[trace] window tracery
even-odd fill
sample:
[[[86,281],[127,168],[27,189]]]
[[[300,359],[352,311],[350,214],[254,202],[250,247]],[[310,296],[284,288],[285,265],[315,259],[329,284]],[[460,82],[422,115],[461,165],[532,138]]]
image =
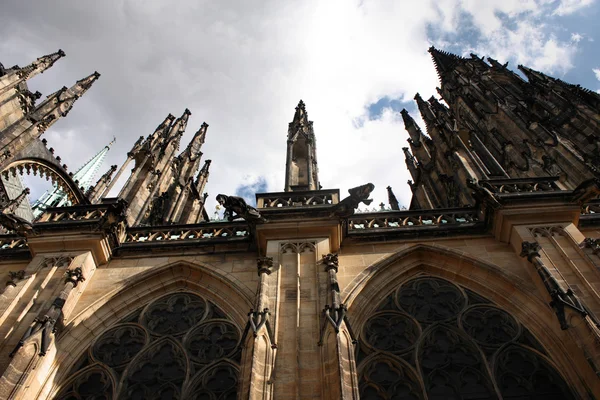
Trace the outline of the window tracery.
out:
[[[147,399],[192,399],[227,400],[236,398],[239,375],[240,344],[241,333],[238,327],[215,305],[193,293],[180,292],[167,295],[157,299],[131,314],[101,334],[77,363],[55,398],[76,400]]]
[[[574,399],[566,383],[547,359],[540,345],[530,332],[508,313],[481,296],[443,279],[425,276],[412,279],[402,284],[382,302],[362,328],[356,354],[359,378],[360,399],[445,399]]]

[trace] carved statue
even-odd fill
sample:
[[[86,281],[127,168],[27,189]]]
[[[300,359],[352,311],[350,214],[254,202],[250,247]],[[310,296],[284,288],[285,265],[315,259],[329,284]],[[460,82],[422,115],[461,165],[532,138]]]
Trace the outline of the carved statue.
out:
[[[368,198],[375,187],[371,182],[348,190],[349,196],[340,201],[341,202],[334,206],[333,215],[343,218],[353,215],[355,210],[361,202],[369,206],[373,200]]]
[[[153,226],[162,225],[164,220],[164,215],[166,202],[169,196],[167,192],[163,192],[161,195],[154,198],[151,205],[151,210],[148,219],[148,223]]]
[[[232,221],[238,218],[242,218],[250,223],[266,222],[266,218],[262,217],[257,209],[248,205],[243,198],[235,196],[228,196],[223,194],[219,194],[215,197],[218,203],[225,208],[225,212],[229,221]]]

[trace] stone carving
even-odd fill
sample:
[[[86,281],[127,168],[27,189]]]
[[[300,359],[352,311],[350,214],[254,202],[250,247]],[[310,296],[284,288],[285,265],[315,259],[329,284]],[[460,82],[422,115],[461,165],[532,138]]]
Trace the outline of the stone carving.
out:
[[[361,375],[361,380],[359,390],[361,399],[404,399],[419,400],[424,399],[423,394],[423,390],[418,380],[411,371],[411,367],[395,360],[393,361],[387,358],[377,358],[367,365]]]
[[[397,294],[397,299],[398,303],[406,312],[414,317],[420,322],[425,323],[450,319],[456,317],[466,303],[465,297],[456,286],[442,279],[428,278],[416,279],[406,284],[402,285]]]
[[[377,350],[400,354],[413,348],[417,341],[421,333],[420,328],[416,322],[407,315],[396,311],[382,311],[369,318],[363,330],[363,336],[366,344]]]
[[[26,277],[26,271],[24,270],[20,270],[16,272],[12,271],[9,271],[8,276],[9,274],[9,279],[6,283],[6,286],[11,286],[16,287],[17,282],[18,282],[25,279]]]
[[[339,263],[338,258],[338,254],[334,254],[330,253],[329,254],[323,255],[323,263],[326,265],[325,270],[328,271],[329,269],[333,269],[337,274]]]
[[[163,225],[164,220],[165,208],[169,198],[168,192],[163,192],[162,194],[154,198],[152,202],[148,218],[148,224],[154,226]]]
[[[257,264],[258,274],[259,276],[264,273],[265,274],[270,275],[273,269],[273,257],[261,257],[257,259]]]
[[[73,287],[77,287],[78,283],[81,282],[85,281],[85,279],[83,275],[83,271],[81,267],[77,267],[71,270],[67,270],[65,274],[66,274],[65,283],[69,283],[69,282],[73,284]]]
[[[257,209],[248,205],[243,198],[235,196],[229,196],[222,194],[216,196],[217,203],[224,207],[229,221],[232,221],[238,218],[242,218],[249,223],[262,223],[267,222],[265,218],[263,218]]]
[[[30,192],[29,188],[25,188],[19,196],[14,199],[6,201],[7,199],[0,204],[0,225],[10,231],[12,231],[22,236],[33,233],[33,225],[28,221],[14,214],[22,202]]]
[[[152,303],[145,312],[144,323],[152,333],[164,335],[168,334],[177,336],[182,334],[204,318],[207,310],[206,302],[202,299],[196,296],[184,293],[164,297]]]
[[[340,201],[333,209],[333,215],[342,218],[346,218],[353,215],[361,202],[369,206],[373,200],[368,198],[375,187],[371,182],[348,190],[349,196]]]
[[[508,313],[492,305],[487,299],[442,279],[424,276],[409,280],[383,301],[365,323],[358,343],[357,366],[361,398],[412,399],[489,399],[521,397],[535,399],[573,399],[568,385],[544,359],[544,349],[526,329]],[[428,317],[414,319],[405,313],[409,310]],[[407,296],[420,301],[405,301]]]
[[[113,399],[112,390],[119,394],[119,398],[136,399],[236,399],[239,378],[240,346],[240,329],[228,319],[224,312],[208,301],[192,293],[180,292],[158,298],[142,309],[134,312],[101,334],[76,365],[81,365],[69,373],[56,398],[65,399]],[[107,376],[118,377],[112,383],[110,395],[106,395],[106,388],[103,380],[97,375],[93,381],[88,379],[90,365],[97,371],[105,371]]]
[[[250,311],[248,314],[248,323],[255,337],[257,336],[259,331],[263,328],[267,322],[268,317],[270,314],[269,308],[265,308],[261,311],[255,311],[254,309],[250,309]],[[274,343],[274,341],[271,342]]]
[[[600,178],[593,178],[587,180],[583,182],[573,190],[572,195],[572,201],[582,205],[590,200],[599,196],[600,194]]]
[[[477,204],[486,204],[490,205],[494,209],[501,207],[501,203],[499,202],[497,197],[495,193],[480,184],[477,180],[473,179],[467,179],[467,186],[473,190],[472,194],[475,199]]]
[[[143,328],[135,324],[123,324],[110,329],[97,339],[91,349],[91,354],[93,358],[107,365],[112,368],[117,368],[122,367],[133,359],[149,341],[149,336]]]
[[[565,290],[543,262],[540,257],[539,251],[541,250],[541,246],[536,242],[529,242],[523,241],[522,246],[521,257],[527,257],[528,261],[533,264],[538,274],[542,280],[552,300],[549,304],[555,312],[560,323],[561,329],[566,330],[569,326],[567,322],[565,310],[565,306],[574,310],[584,317],[588,314],[583,305],[574,293],[570,287]]]
[[[184,345],[191,355],[193,360],[199,364],[206,365],[223,358],[230,358],[235,352],[240,339],[240,334],[236,327],[231,322],[224,320],[212,320],[200,325],[187,335]]]

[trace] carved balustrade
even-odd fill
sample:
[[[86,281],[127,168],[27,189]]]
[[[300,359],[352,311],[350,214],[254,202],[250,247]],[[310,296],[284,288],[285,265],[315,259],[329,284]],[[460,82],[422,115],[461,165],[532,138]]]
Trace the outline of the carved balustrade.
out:
[[[12,235],[0,235],[0,252],[20,250],[27,250],[28,246],[26,238],[18,236]]]
[[[357,231],[381,229],[388,230],[399,230],[424,226],[470,225],[479,222],[478,210],[474,208],[457,208],[455,209],[440,209],[408,211],[390,211],[384,212],[362,213],[349,218],[348,221],[348,232]]]
[[[205,223],[203,224],[172,226],[137,227],[128,229],[125,237],[124,244],[160,242],[206,241],[204,240],[218,239],[241,238],[249,237],[251,232],[249,226],[245,223]]]
[[[558,191],[562,190],[555,184],[559,177],[542,177],[540,178],[529,178],[507,179],[497,179],[483,180],[479,181],[479,184],[488,189],[494,193],[502,194],[509,193],[524,193],[541,192]]]
[[[325,206],[337,204],[339,201],[339,190],[336,189],[332,190],[323,190],[313,191],[291,192],[265,193],[256,194],[257,204],[257,208],[261,209],[270,208],[282,208],[305,207]]]

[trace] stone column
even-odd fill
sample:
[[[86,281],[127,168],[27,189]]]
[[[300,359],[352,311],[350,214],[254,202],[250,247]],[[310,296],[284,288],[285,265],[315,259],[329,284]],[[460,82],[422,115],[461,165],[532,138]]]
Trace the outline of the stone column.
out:
[[[257,261],[259,280],[254,308],[248,314],[248,323],[244,334],[245,356],[242,362],[242,375],[244,380],[241,385],[241,391],[243,398],[254,399],[272,399],[272,389],[271,374],[273,370],[273,363],[276,346],[273,335],[268,319],[270,315],[269,306],[269,277],[273,270],[273,257],[260,257]]]
[[[582,350],[595,371],[600,372],[600,331],[598,327],[598,321],[593,321],[586,310],[584,305],[573,292],[565,280],[563,284],[567,286],[566,291],[544,263],[540,255],[541,246],[536,242],[531,242],[523,241],[522,246],[521,257],[526,257],[529,262],[534,266],[543,283],[548,293],[551,300],[549,304],[556,314],[562,330],[567,330],[577,344]]]
[[[111,180],[106,188],[99,197],[99,198],[103,198],[107,196],[116,183],[120,178],[125,169],[133,159],[133,155],[128,154],[127,158],[113,179]]]
[[[0,398],[4,399],[27,398],[33,394],[40,382],[35,381],[37,374],[43,374],[45,367],[52,363],[56,350],[52,344],[59,329],[63,326],[65,320],[69,317],[85,286],[81,284],[94,273],[95,268],[93,261],[87,260],[85,254],[73,259],[69,258],[71,268],[66,270],[64,282],[59,292],[49,307],[35,318],[11,353],[10,352],[11,361],[0,380]],[[51,349],[50,360],[45,357]],[[64,262],[65,258],[61,258],[58,262]],[[73,290],[79,287],[78,291]]]
[[[325,375],[325,399],[359,399],[354,352],[354,340],[346,313],[347,309],[341,300],[337,274],[339,266],[337,254],[328,254],[323,256],[324,269],[327,274],[327,303],[323,311],[319,343]]]

